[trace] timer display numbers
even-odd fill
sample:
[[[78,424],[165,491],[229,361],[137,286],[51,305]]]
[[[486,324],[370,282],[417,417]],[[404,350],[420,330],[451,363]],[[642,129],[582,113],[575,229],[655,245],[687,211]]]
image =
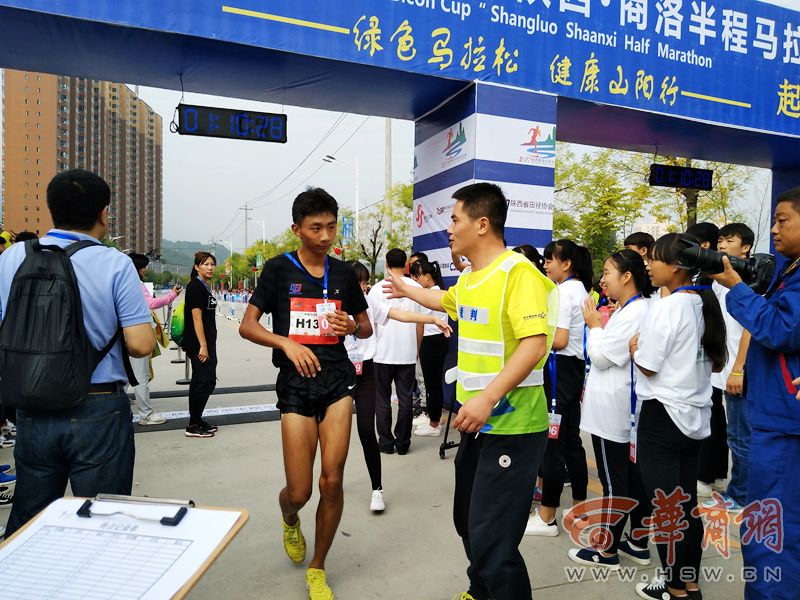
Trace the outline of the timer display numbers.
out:
[[[652,186],[692,189],[704,191],[710,191],[713,187],[713,170],[672,165],[652,164],[650,168],[649,183]]]
[[[179,104],[178,109],[178,127],[177,132],[182,135],[188,135],[282,143],[287,143],[287,114],[265,113],[225,108],[218,108],[184,104]]]

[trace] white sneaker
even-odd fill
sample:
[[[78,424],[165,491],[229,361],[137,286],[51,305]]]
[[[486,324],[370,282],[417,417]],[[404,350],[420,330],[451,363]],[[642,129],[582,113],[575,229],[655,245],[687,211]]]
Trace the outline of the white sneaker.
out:
[[[551,525],[544,522],[538,511],[533,516],[529,518],[525,531],[525,535],[534,536],[541,536],[554,537],[559,534],[558,528],[555,523]]]
[[[373,490],[371,498],[370,506],[370,510],[374,512],[381,512],[385,510],[385,503],[383,497],[383,489],[376,489],[378,490]]]
[[[426,413],[422,413],[414,418],[412,422],[412,426],[416,427],[423,424],[429,424],[430,422],[428,415]]]
[[[138,423],[143,426],[154,425],[159,425],[164,423],[168,420],[162,414],[153,413],[147,417],[139,419]]]
[[[711,497],[713,489],[712,486],[698,480],[697,483],[697,497]]]
[[[440,436],[441,432],[441,425],[433,427],[429,424],[422,423],[424,424],[419,425],[414,432],[414,435],[419,436],[423,436],[436,437]]]
[[[566,523],[569,521],[579,521],[586,518],[586,515],[582,514],[575,514],[572,508],[564,508],[561,513],[562,515],[562,526],[566,527]]]

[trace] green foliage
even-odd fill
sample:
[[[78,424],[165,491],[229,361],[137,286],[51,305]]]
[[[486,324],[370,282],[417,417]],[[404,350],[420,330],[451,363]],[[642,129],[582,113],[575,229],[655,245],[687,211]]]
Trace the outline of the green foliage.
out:
[[[653,156],[607,149],[585,153],[578,157],[569,144],[561,143],[558,147],[555,188],[556,201],[553,219],[554,238],[567,237],[586,246],[592,253],[595,274],[599,273],[606,256],[620,246],[622,240],[643,217],[654,218],[656,222],[667,223],[670,230],[682,231],[695,222],[707,220],[720,225],[737,220],[744,220],[744,216],[736,201],[757,172],[754,168],[674,157],[658,156],[659,162],[714,170],[714,186],[711,192],[652,187],[646,182]]]

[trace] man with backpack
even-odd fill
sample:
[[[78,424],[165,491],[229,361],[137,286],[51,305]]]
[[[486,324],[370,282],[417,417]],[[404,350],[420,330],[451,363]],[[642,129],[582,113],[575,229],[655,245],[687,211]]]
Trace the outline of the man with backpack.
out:
[[[131,494],[134,453],[132,415],[124,386],[131,379],[128,356],[145,357],[153,351],[155,339],[136,270],[127,255],[98,242],[108,234],[110,189],[100,177],[85,170],[71,170],[55,176],[47,187],[47,202],[55,227],[42,238],[11,246],[0,258],[0,391],[4,403],[17,408],[16,489],[6,533],[8,537],[50,503],[63,496],[68,481],[75,496],[94,496],[99,493]]]

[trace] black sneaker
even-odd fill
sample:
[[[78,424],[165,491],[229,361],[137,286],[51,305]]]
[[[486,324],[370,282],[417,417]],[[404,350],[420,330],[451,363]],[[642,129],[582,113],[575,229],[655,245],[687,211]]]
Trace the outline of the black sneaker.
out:
[[[702,600],[702,593],[700,589],[696,590],[687,590],[688,599],[691,600]]]
[[[201,427],[208,432],[212,433],[216,433],[219,429],[219,427],[210,424],[204,420],[201,420]]]
[[[185,437],[204,438],[209,438],[214,437],[214,433],[206,430],[202,425],[188,425],[185,430]]]
[[[567,556],[574,562],[584,565],[605,567],[614,571],[619,570],[620,564],[618,555],[606,557],[596,550],[588,548],[570,549]]]
[[[651,565],[651,557],[649,549],[646,547],[642,548],[632,542],[629,536],[627,534],[624,539],[619,543],[618,552],[626,556],[636,563],[645,566]]]
[[[679,597],[671,594],[667,588],[666,583],[663,579],[657,579],[650,583],[640,583],[636,585],[635,590],[638,596],[646,600],[678,600],[680,597],[680,600],[687,598],[687,596]]]

